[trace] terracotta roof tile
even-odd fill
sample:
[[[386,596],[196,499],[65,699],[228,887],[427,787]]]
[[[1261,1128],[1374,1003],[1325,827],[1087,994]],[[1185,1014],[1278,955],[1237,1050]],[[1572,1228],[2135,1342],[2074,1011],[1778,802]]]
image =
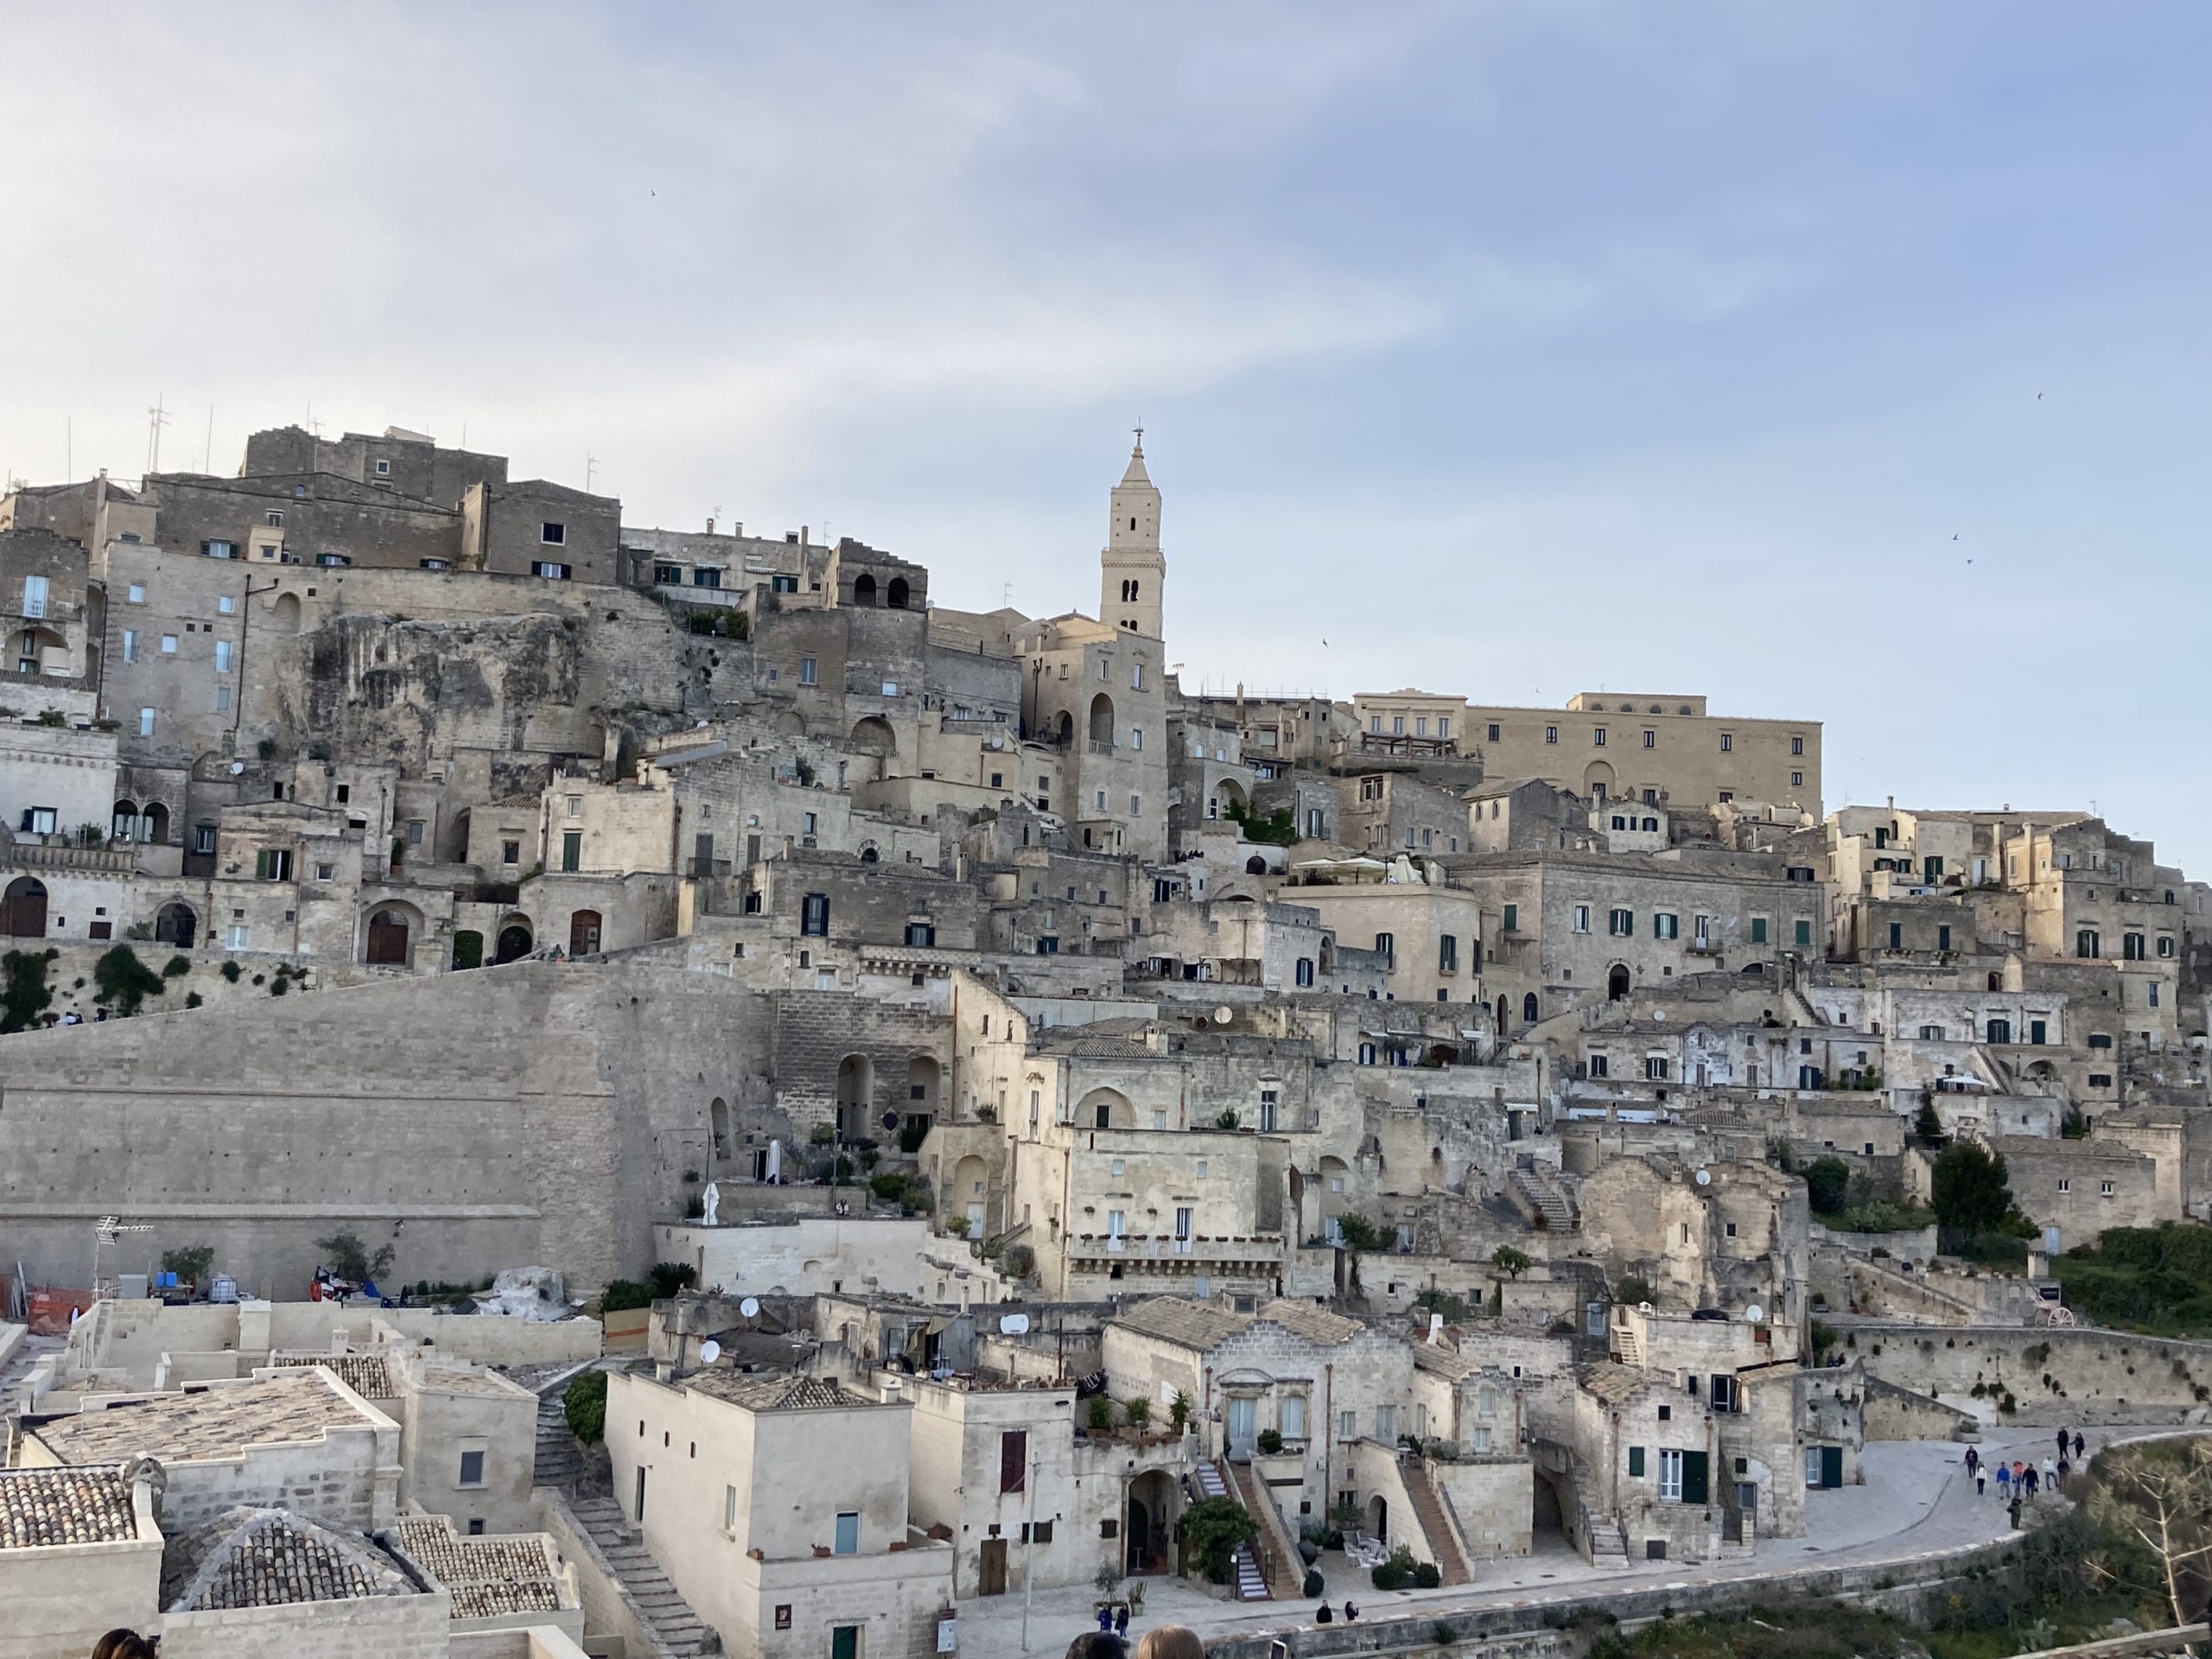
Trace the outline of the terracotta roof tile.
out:
[[[168,1462],[235,1457],[249,1445],[319,1440],[331,1427],[369,1425],[372,1421],[319,1369],[307,1369],[245,1383],[170,1395],[53,1419],[30,1432],[65,1465],[108,1463],[144,1454]]]
[[[423,1593],[391,1559],[363,1538],[340,1534],[284,1510],[242,1508],[230,1510],[171,1544],[163,1562],[162,1605],[168,1612],[287,1605],[302,1603]]]
[[[118,1467],[0,1469],[0,1550],[132,1541],[137,1536],[130,1479]]]

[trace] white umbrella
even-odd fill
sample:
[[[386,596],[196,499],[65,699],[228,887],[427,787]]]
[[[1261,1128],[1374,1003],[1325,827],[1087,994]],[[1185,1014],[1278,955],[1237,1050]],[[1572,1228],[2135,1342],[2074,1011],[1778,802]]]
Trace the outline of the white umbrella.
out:
[[[772,1139],[766,1162],[766,1179],[770,1185],[779,1182],[781,1166],[780,1139]]]

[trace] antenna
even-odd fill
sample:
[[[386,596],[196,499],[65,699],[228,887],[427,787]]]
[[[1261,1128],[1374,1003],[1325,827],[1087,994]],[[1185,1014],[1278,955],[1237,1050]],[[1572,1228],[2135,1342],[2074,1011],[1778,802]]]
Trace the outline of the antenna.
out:
[[[144,470],[149,474],[159,470],[159,454],[162,429],[169,421],[164,408],[165,395],[157,393],[157,403],[147,410],[149,419],[149,444],[148,461]]]
[[[588,449],[586,472],[586,483],[585,489],[587,493],[591,493],[593,481],[598,462]]]
[[[203,472],[212,473],[212,440],[215,405],[211,402],[207,425],[206,446],[203,454]]]

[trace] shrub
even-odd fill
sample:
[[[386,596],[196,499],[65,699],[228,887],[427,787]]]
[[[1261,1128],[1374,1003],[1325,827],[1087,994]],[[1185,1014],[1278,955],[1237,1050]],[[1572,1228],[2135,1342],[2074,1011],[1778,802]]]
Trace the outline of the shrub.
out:
[[[197,1285],[207,1278],[215,1254],[213,1247],[202,1244],[169,1249],[162,1253],[161,1265],[163,1271],[175,1273],[180,1279]]]
[[[4,970],[4,995],[0,996],[0,1032],[14,1033],[37,1025],[41,1013],[51,1004],[53,994],[46,981],[50,954],[11,950],[0,958],[0,969]]]
[[[563,1395],[563,1414],[571,1430],[578,1440],[585,1445],[595,1444],[603,1438],[607,1388],[607,1374],[595,1370],[582,1373],[569,1382]]]
[[[1344,1249],[1357,1252],[1380,1249],[1382,1240],[1379,1230],[1364,1217],[1355,1212],[1346,1212],[1337,1218]]]
[[[189,973],[192,966],[190,960],[182,955],[175,955],[166,963],[161,971],[162,978],[173,978],[181,976]]]
[[[240,965],[235,959],[224,961],[219,971],[226,982],[235,984],[242,976],[242,969]]]
[[[359,1282],[372,1280],[385,1273],[392,1264],[395,1252],[392,1246],[385,1243],[371,1256],[357,1234],[346,1231],[314,1241],[318,1249],[323,1252],[331,1271],[341,1279]]]
[[[188,1008],[197,1008],[203,1006],[204,999],[199,991],[188,992],[184,1006]]]
[[[1103,1394],[1090,1397],[1086,1410],[1086,1419],[1089,1428],[1095,1433],[1109,1433],[1114,1427],[1114,1402]]]
[[[282,996],[289,993],[291,982],[289,977],[280,973],[270,981],[269,988],[270,995]]]
[[[1936,1160],[1931,1172],[1932,1206],[1940,1224],[1966,1231],[1986,1231],[1999,1227],[2014,1208],[2004,1159],[1977,1142],[1963,1141],[1947,1146]]]
[[[1178,1389],[1170,1403],[1169,1412],[1171,1425],[1179,1435],[1186,1431],[1192,1413],[1192,1403],[1186,1392]]]
[[[111,1004],[118,1013],[126,1017],[137,1014],[146,996],[162,995],[165,989],[163,978],[149,969],[127,944],[117,944],[98,960],[93,972],[97,1001]]]
[[[965,1237],[969,1233],[972,1224],[969,1217],[964,1214],[950,1217],[945,1223],[946,1230],[957,1236]]]
[[[1310,1567],[1306,1570],[1300,1591],[1305,1598],[1317,1599],[1322,1596],[1325,1586],[1322,1576],[1319,1571]]]
[[[1225,1109],[1217,1115],[1215,1123],[1217,1128],[1226,1131],[1234,1131],[1239,1128],[1240,1121],[1237,1114],[1234,1109]]]
[[[1273,1455],[1281,1452],[1283,1442],[1281,1433],[1274,1429],[1262,1430],[1258,1435],[1256,1442],[1257,1449],[1262,1455]]]
[[[1224,1496],[1205,1498],[1185,1511],[1183,1520],[1185,1538],[1212,1583],[1226,1582],[1233,1551],[1258,1535],[1258,1523],[1234,1498]]]
[[[1656,1293],[1648,1281],[1637,1274],[1629,1274],[1618,1281],[1612,1299],[1616,1303],[1631,1306],[1646,1302],[1656,1302]]]
[[[1804,1173],[1809,1207],[1816,1215],[1831,1215],[1845,1208],[1851,1172],[1841,1159],[1825,1155],[1810,1164]]]
[[[1376,1589],[1393,1592],[1403,1587],[1414,1578],[1418,1565],[1408,1546],[1402,1544],[1393,1549],[1389,1557],[1372,1570],[1370,1576]]]
[[[1433,1562],[1419,1562],[1414,1568],[1413,1580],[1417,1588],[1434,1588],[1440,1586],[1440,1570]]]
[[[1151,1414],[1151,1402],[1148,1397],[1138,1395],[1126,1402],[1123,1408],[1129,1424],[1141,1428],[1148,1425]]]
[[[655,1298],[671,1298],[696,1283],[697,1276],[696,1269],[690,1263],[664,1262],[655,1264],[649,1271],[649,1282]]]
[[[650,1307],[653,1299],[652,1288],[645,1283],[620,1279],[608,1281],[601,1299],[602,1313],[614,1313]]]

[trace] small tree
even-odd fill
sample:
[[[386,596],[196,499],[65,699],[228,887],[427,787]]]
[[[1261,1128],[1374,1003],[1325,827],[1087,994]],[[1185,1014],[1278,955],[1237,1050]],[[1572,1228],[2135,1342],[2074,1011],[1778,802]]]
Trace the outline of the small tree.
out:
[[[1141,1395],[1133,1397],[1124,1402],[1123,1409],[1128,1423],[1141,1429],[1147,1426],[1151,1418],[1152,1402],[1148,1397]]]
[[[1189,1395],[1184,1391],[1178,1389],[1170,1403],[1169,1413],[1171,1425],[1179,1435],[1186,1432],[1192,1411],[1192,1403]]]
[[[1355,1252],[1372,1251],[1380,1248],[1382,1242],[1379,1230],[1361,1214],[1348,1212],[1338,1217],[1338,1230],[1344,1249]]]
[[[1183,1518],[1185,1539],[1211,1582],[1226,1582],[1234,1550],[1258,1535],[1258,1524],[1236,1500],[1225,1496],[1205,1498],[1186,1510]]]
[[[1656,1304],[1657,1299],[1654,1289],[1648,1281],[1637,1274],[1627,1274],[1617,1282],[1612,1299],[1617,1304],[1634,1306],[1648,1302]]]
[[[1935,1161],[1931,1177],[1932,1205],[1940,1225],[1978,1234],[1995,1228],[2004,1222],[2013,1208],[2005,1160],[1978,1141],[1960,1141],[1945,1147]]]
[[[2204,1605],[2203,1563],[2212,1556],[2212,1445],[2199,1438],[2175,1453],[2163,1447],[2127,1452],[2104,1467],[2105,1483],[2089,1500],[2092,1516],[2131,1531],[2155,1556],[2160,1567],[2170,1612],[2177,1626],[2190,1622],[2190,1609]]]
[[[603,1436],[607,1387],[607,1373],[595,1370],[585,1372],[570,1381],[563,1396],[563,1414],[572,1432],[579,1441],[587,1445],[597,1443]]]
[[[1511,1246],[1501,1245],[1494,1251],[1491,1259],[1492,1266],[1516,1281],[1533,1265],[1531,1257]]]
[[[1804,1172],[1809,1207],[1815,1214],[1835,1214],[1844,1209],[1847,1201],[1850,1176],[1849,1168],[1840,1158],[1825,1156],[1814,1161]]]
[[[1942,1119],[1933,1102],[1932,1096],[1923,1091],[1914,1126],[1914,1136],[1923,1146],[1931,1147],[1942,1147],[1947,1137]]]
[[[658,1262],[649,1270],[649,1281],[656,1299],[671,1298],[696,1282],[696,1268],[690,1263]]]
[[[349,1230],[314,1241],[318,1249],[325,1253],[330,1270],[340,1279],[359,1283],[371,1281],[390,1270],[396,1251],[388,1243],[371,1255],[358,1236]]]
[[[197,1286],[207,1278],[215,1255],[213,1247],[202,1244],[167,1249],[162,1254],[161,1265],[164,1271],[176,1274],[180,1280]]]

